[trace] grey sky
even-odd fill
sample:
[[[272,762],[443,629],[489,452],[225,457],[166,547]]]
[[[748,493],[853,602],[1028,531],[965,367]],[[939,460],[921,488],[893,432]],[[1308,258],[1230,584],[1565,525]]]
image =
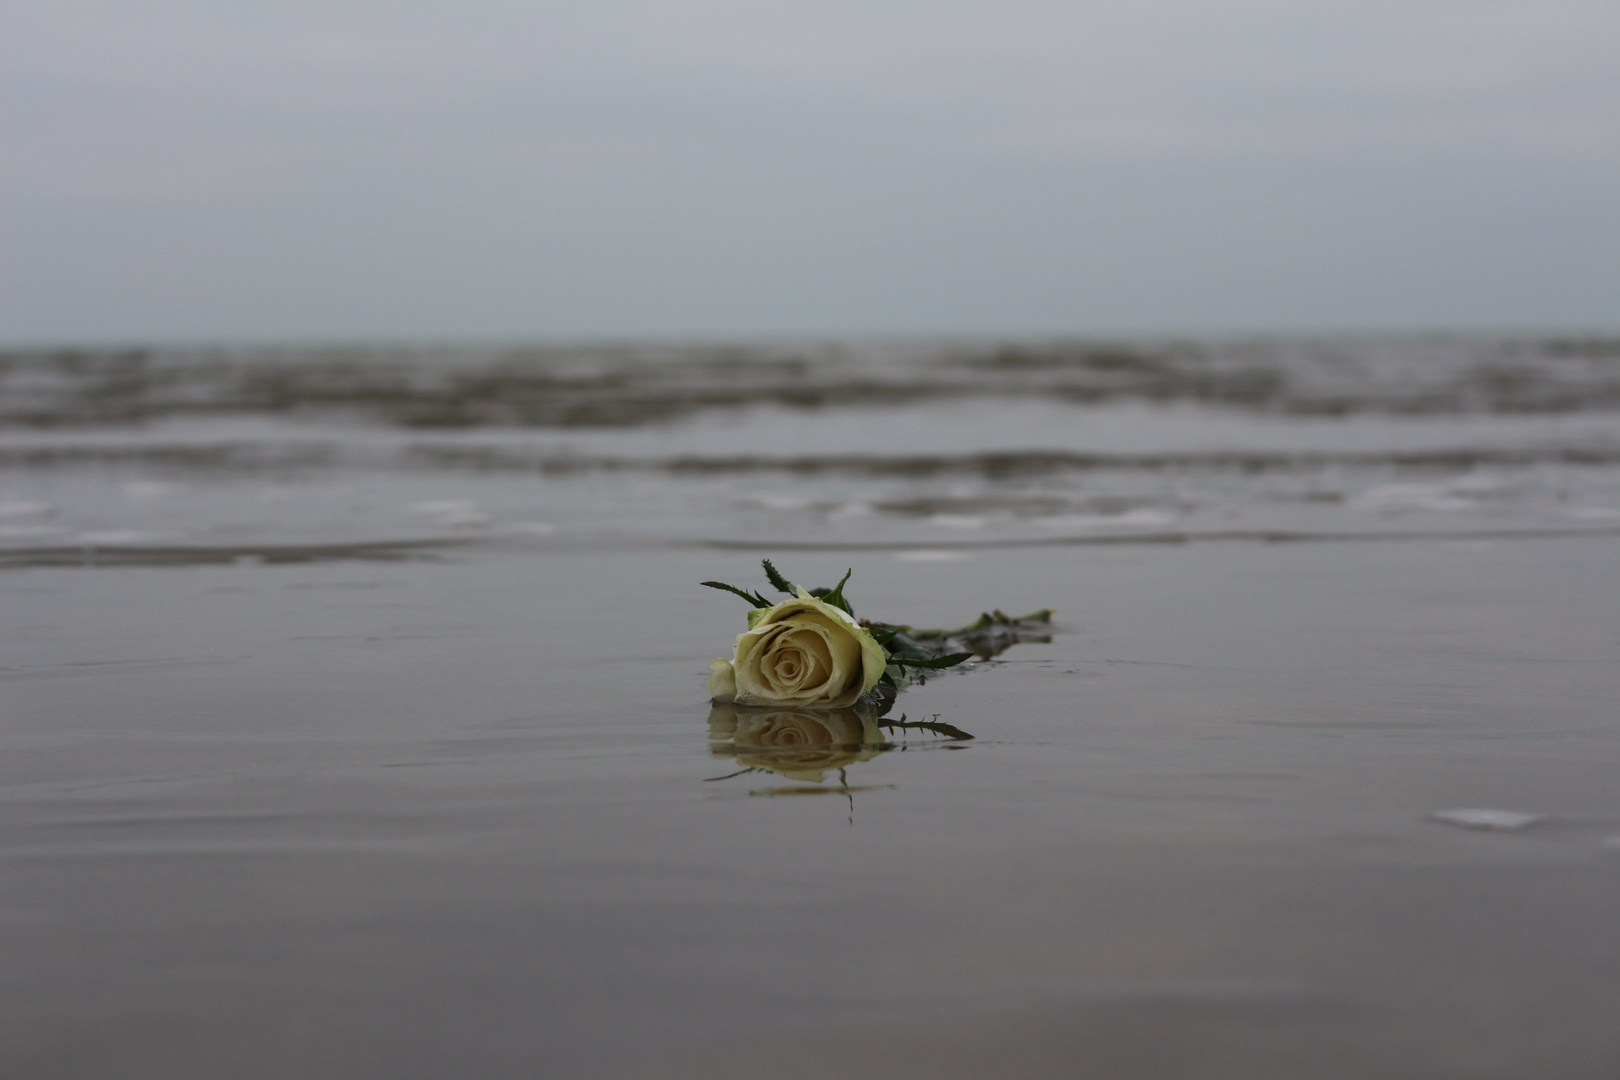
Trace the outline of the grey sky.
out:
[[[1064,332],[1422,327],[1620,327],[1620,4],[1577,0],[1278,0],[1135,0],[1131,3],[681,2],[504,3],[8,0],[0,15],[0,338],[10,341]]]

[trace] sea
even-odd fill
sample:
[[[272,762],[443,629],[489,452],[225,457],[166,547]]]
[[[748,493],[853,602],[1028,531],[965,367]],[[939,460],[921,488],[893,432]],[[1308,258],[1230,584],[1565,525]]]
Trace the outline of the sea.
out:
[[[945,1078],[1592,1078],[1620,1075],[1620,337],[1597,334],[1427,334],[1179,338],[12,348],[0,353],[0,1074],[10,1078]],[[781,746],[709,703],[703,678],[746,626],[747,603],[703,581],[769,592],[763,558],[800,584],[844,587],[858,617],[940,629],[1054,609],[904,690],[874,728],[776,716]]]

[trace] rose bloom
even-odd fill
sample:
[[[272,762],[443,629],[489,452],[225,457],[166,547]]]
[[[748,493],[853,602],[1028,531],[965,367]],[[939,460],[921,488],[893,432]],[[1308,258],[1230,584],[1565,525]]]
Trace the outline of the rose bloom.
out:
[[[869,714],[852,709],[824,710],[740,709],[730,705],[716,705],[710,713],[711,752],[720,757],[731,757],[744,766],[771,771],[788,778],[813,783],[821,783],[827,771],[873,758],[887,749],[883,734]]]
[[[714,661],[706,686],[714,701],[750,705],[769,705],[834,709],[848,707],[876,685],[887,667],[887,656],[865,628],[846,613],[799,590],[799,596],[767,609],[753,609],[749,615],[749,630],[737,638],[734,658]]]

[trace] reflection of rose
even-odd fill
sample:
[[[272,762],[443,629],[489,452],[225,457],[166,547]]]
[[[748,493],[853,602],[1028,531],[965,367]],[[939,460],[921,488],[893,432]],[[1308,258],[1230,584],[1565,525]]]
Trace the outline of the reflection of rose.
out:
[[[749,616],[749,630],[737,638],[734,659],[712,663],[707,688],[714,701],[751,705],[782,705],[832,709],[847,708],[879,681],[887,665],[887,656],[865,628],[858,625],[850,615],[801,591],[798,597],[767,609],[754,609]]]
[[[873,758],[886,749],[883,734],[869,714],[851,709],[823,710],[740,709],[726,705],[714,706],[710,715],[711,750],[718,756],[735,757],[740,765],[772,771],[792,779],[821,783],[826,771]]]

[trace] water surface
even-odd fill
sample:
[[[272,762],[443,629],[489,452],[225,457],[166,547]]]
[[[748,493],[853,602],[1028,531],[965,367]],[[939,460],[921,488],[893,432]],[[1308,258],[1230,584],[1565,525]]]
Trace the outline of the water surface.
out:
[[[1620,809],[1616,610],[1620,610],[1620,351],[1610,341],[1421,340],[640,349],[14,354],[5,359],[0,412],[0,920],[7,1076],[688,1076],[1605,1077],[1620,1069]],[[800,580],[833,582],[848,566],[861,615],[954,626],[987,609],[1058,608],[1059,632],[907,691],[895,712],[955,725],[970,741],[899,729],[824,769],[745,770],[711,728],[702,674],[742,625],[742,602],[696,585],[712,577],[755,586],[762,553]],[[1471,808],[1534,816],[1441,818]]]

